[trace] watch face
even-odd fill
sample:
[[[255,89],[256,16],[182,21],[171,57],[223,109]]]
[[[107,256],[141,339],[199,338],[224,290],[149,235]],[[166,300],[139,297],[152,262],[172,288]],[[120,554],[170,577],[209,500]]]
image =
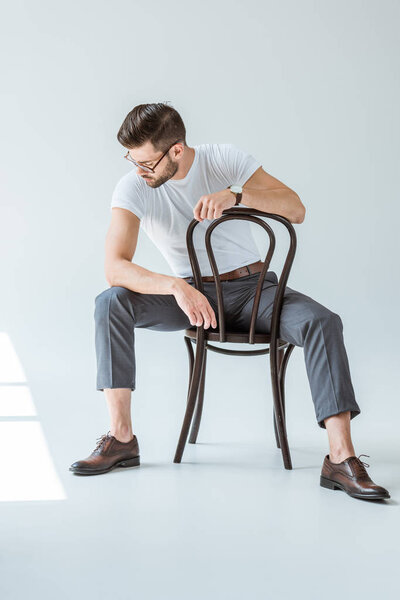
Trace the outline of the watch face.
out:
[[[237,185],[232,185],[231,187],[230,185],[230,190],[235,193],[242,193],[242,187]]]

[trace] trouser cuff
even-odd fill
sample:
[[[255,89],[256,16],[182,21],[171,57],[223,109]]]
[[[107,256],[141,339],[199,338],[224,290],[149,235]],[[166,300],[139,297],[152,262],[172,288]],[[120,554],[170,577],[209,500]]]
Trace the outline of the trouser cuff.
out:
[[[341,410],[335,413],[328,414],[326,415],[322,418],[317,419],[318,424],[320,428],[326,429],[326,427],[324,423],[324,419],[329,418],[327,417],[333,416],[340,413],[349,411],[350,409],[350,419],[352,419],[358,415],[362,411],[358,408],[351,409],[349,408],[347,409]]]

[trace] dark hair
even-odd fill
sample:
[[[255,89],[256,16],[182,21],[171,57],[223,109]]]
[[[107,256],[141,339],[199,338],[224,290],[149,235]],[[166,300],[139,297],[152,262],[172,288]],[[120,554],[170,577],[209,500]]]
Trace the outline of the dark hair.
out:
[[[118,132],[117,137],[118,141],[125,147],[129,149],[140,146],[149,141],[153,144],[155,150],[160,151],[164,150],[178,140],[183,142],[186,147],[186,130],[182,119],[178,112],[166,102],[162,103],[141,104],[134,107],[126,116]]]

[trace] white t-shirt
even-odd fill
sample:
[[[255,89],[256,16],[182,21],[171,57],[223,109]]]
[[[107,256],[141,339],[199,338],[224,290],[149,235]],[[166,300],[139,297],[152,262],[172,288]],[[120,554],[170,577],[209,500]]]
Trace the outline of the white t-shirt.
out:
[[[118,181],[112,196],[111,207],[120,207],[130,210],[141,220],[140,225],[164,256],[176,276],[184,277],[193,275],[186,246],[186,232],[189,224],[194,217],[193,210],[201,196],[223,190],[229,185],[237,184],[242,186],[261,165],[254,157],[231,144],[203,144],[193,146],[195,153],[193,162],[186,176],[179,180],[169,180],[157,188],[151,188],[136,172],[136,166]],[[260,254],[252,234],[249,220],[231,220],[219,224],[211,234],[211,244],[220,274],[251,263],[260,260]],[[205,231],[212,221],[205,219],[194,227],[193,242],[196,252],[202,276],[213,275],[205,246]]]

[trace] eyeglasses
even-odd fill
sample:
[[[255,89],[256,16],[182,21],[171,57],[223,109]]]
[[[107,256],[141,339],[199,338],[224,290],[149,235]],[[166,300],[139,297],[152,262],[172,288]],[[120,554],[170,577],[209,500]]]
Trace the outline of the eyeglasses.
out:
[[[130,162],[139,167],[143,170],[149,172],[155,172],[155,169],[160,162],[173,146],[174,145],[180,141],[181,140],[177,140],[171,145],[156,163],[153,167],[150,167],[146,165],[140,164],[142,163],[135,161],[129,154],[129,150],[125,156],[123,157],[126,159]]]

